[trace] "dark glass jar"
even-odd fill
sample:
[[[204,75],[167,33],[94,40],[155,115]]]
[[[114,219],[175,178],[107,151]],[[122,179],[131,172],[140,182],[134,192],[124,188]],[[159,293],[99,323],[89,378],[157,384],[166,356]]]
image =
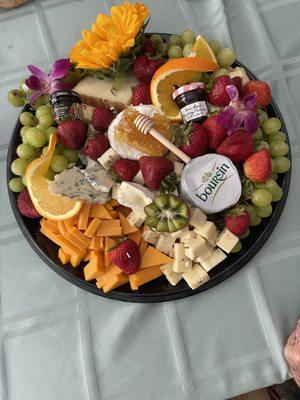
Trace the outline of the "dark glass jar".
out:
[[[173,99],[179,108],[181,113],[182,118],[184,122],[191,122],[202,123],[206,118],[208,111],[206,100],[206,94],[205,87],[204,83],[200,82],[196,82],[184,85],[175,90],[172,95]]]
[[[61,90],[53,93],[50,97],[50,103],[52,107],[55,121],[60,122],[66,119],[82,119],[81,104],[81,99],[79,95],[75,92],[70,90]]]

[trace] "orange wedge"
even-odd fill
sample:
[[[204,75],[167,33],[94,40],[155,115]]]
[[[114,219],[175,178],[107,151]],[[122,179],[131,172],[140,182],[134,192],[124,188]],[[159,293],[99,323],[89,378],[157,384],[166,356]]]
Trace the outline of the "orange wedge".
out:
[[[217,60],[211,48],[205,39],[201,36],[202,35],[198,36],[194,45],[192,51],[189,55],[189,57],[198,57],[215,62],[217,65]]]
[[[80,210],[82,203],[68,198],[54,195],[48,190],[48,179],[43,175],[47,172],[56,144],[56,135],[52,135],[49,144],[47,152],[37,159],[32,161],[27,168],[26,171],[25,177],[29,193],[34,206],[39,213],[44,217],[51,220],[64,220],[69,219],[76,215]]]
[[[204,72],[215,71],[218,67],[217,62],[198,57],[184,57],[186,58],[173,59],[168,61],[157,70],[152,79],[150,88],[152,103],[163,111],[171,121],[180,121],[181,119],[180,110],[172,98],[172,93],[176,88],[191,82],[198,81],[201,77],[201,73]]]

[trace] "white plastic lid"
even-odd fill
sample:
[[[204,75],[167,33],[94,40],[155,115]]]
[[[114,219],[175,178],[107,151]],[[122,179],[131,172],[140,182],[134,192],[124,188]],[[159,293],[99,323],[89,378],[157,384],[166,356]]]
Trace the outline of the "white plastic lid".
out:
[[[181,176],[180,189],[180,194],[184,201],[201,209],[204,213],[209,214],[219,212],[232,206],[237,203],[241,195],[242,187],[238,171],[230,159],[224,156],[213,154],[208,154],[194,159],[186,165]]]

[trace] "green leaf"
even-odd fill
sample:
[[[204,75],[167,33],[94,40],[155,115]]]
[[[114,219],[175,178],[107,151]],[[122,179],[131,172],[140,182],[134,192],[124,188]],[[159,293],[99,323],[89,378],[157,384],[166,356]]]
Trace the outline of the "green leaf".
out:
[[[114,81],[112,87],[112,92],[114,95],[114,92],[120,90],[120,89],[124,84],[126,80],[126,76],[125,72],[120,72],[115,76]]]
[[[116,67],[116,71],[119,72],[123,72],[127,70],[130,67],[131,63],[130,59],[126,58],[120,58],[117,63]]]

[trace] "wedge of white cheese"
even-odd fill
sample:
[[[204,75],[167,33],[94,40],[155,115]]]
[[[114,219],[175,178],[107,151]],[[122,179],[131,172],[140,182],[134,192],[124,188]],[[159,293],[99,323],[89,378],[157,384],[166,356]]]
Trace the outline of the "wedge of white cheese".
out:
[[[123,181],[120,186],[117,193],[117,201],[121,204],[125,206],[130,208],[135,211],[137,210],[139,213],[144,212],[144,207],[153,202],[155,194],[150,190],[136,183],[131,182]]]
[[[158,240],[159,234],[158,232],[154,231],[151,229],[147,227],[145,227],[143,232],[142,234],[142,238],[147,242],[151,244],[155,245],[157,240]]]

